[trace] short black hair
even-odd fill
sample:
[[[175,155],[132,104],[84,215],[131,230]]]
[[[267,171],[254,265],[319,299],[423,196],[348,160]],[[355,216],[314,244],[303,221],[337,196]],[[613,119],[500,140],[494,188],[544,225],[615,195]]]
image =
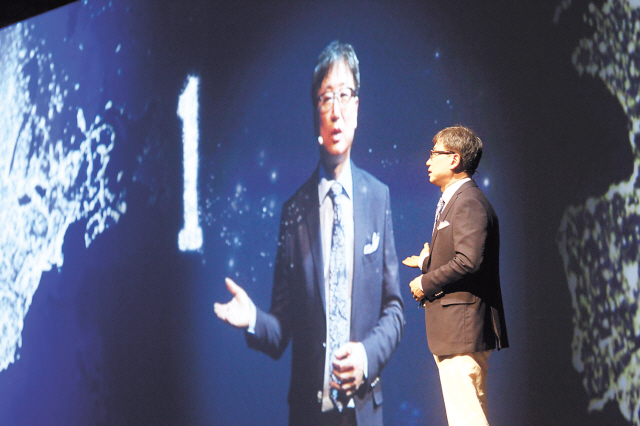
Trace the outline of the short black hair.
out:
[[[461,166],[462,170],[467,172],[470,177],[474,175],[478,167],[483,151],[483,143],[476,133],[471,129],[462,125],[457,125],[445,128],[436,134],[433,139],[434,146],[440,140],[445,149],[459,153],[461,160]]]
[[[311,93],[311,101],[314,108],[317,108],[318,102],[318,91],[323,81],[329,72],[333,65],[341,61],[345,62],[349,68],[354,78],[356,96],[358,96],[360,85],[360,81],[359,62],[354,49],[350,44],[341,43],[336,40],[327,45],[318,58],[313,74]]]

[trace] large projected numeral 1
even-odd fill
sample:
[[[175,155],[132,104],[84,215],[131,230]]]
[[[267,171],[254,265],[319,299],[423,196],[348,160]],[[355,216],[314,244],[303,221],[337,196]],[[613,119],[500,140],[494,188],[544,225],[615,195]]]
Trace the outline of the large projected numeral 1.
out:
[[[179,232],[178,243],[180,251],[197,250],[201,248],[203,240],[202,230],[199,225],[198,196],[197,188],[198,172],[198,145],[199,141],[198,118],[199,101],[198,94],[199,78],[195,76],[189,76],[185,88],[179,98],[177,113],[183,124],[183,163],[184,185],[183,199],[184,213],[184,228]]]

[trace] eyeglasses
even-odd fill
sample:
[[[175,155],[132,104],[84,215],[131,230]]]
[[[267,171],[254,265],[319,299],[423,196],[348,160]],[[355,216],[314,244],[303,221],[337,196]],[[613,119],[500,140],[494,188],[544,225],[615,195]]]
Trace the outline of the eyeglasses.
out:
[[[442,154],[445,155],[452,154],[456,154],[455,152],[451,151],[441,151],[431,150],[430,153],[430,158],[432,159],[438,155]]]
[[[336,92],[332,91],[327,91],[318,97],[319,107],[321,113],[325,113],[329,111],[333,108],[335,101],[338,100],[340,108],[343,110],[348,106],[352,99],[356,98],[356,93],[354,89],[348,88],[344,88]]]

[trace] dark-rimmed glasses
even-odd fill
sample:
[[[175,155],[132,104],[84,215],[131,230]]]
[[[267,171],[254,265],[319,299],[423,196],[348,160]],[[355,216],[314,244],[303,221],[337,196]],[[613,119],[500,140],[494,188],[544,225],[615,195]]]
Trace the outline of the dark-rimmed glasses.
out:
[[[319,107],[321,113],[325,113],[331,110],[336,100],[338,100],[341,110],[344,110],[349,104],[357,95],[354,89],[348,88],[344,88],[337,91],[327,91],[318,97]]]
[[[432,159],[439,155],[455,154],[455,152],[451,151],[443,151],[431,150],[430,153],[430,158]]]

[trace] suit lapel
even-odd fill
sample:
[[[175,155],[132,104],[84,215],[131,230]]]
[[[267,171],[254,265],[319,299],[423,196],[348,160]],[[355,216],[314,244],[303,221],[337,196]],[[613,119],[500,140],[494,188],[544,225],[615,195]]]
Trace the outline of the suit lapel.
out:
[[[308,195],[306,199],[306,224],[310,245],[311,255],[313,260],[315,283],[307,283],[307,285],[316,285],[322,301],[322,305],[326,312],[326,302],[324,272],[324,268],[322,250],[322,243],[320,225],[318,190],[319,174],[319,169],[317,168],[309,182],[309,187],[306,192]]]
[[[353,317],[353,302],[360,299],[359,291],[361,291],[359,284],[363,266],[363,256],[358,256],[358,250],[364,248],[367,236],[367,231],[370,227],[369,221],[370,199],[366,191],[362,190],[365,186],[363,181],[362,172],[351,162],[353,185],[354,242],[354,257],[352,291],[352,317],[351,330],[354,330]],[[324,269],[322,250],[317,183],[319,179],[318,168],[310,181],[316,184],[311,184],[307,192],[309,196],[307,202],[306,227],[309,233],[309,238],[315,271],[315,282],[322,300],[322,305],[326,313],[326,299]]]
[[[454,194],[446,205],[440,216],[439,222],[441,222],[445,220],[456,201],[460,193],[470,187],[474,187],[478,185],[472,180],[464,183]],[[438,225],[436,222],[434,232],[432,238],[431,246],[432,250],[435,245],[438,233]]]
[[[366,300],[363,296],[359,294],[361,290],[361,277],[363,273],[363,263],[364,257],[359,250],[363,250],[366,243],[367,231],[371,227],[369,219],[371,212],[370,206],[371,201],[363,181],[362,172],[351,162],[353,182],[353,201],[354,223],[354,260],[351,305],[351,333],[356,330],[357,324],[353,324],[357,317],[354,313],[354,302],[360,300]]]

